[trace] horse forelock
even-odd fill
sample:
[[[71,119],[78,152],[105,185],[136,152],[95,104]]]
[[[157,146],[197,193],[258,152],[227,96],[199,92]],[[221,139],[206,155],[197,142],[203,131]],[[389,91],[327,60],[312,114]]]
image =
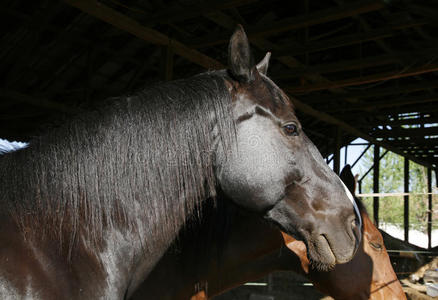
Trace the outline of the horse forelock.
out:
[[[235,133],[234,124],[231,113],[231,98],[225,87],[223,73],[211,72],[185,79],[162,84],[127,97],[121,97],[98,109],[75,117],[59,127],[31,141],[28,149],[6,155],[0,161],[0,204],[28,230],[38,231],[43,230],[60,237],[70,233],[68,240],[71,249],[79,234],[91,240],[99,242],[105,228],[119,226],[137,227],[142,225],[158,239],[168,239],[170,235],[175,235],[188,216],[202,200],[215,195],[215,181],[212,150],[220,143],[225,148]],[[217,136],[212,136],[213,127]]]

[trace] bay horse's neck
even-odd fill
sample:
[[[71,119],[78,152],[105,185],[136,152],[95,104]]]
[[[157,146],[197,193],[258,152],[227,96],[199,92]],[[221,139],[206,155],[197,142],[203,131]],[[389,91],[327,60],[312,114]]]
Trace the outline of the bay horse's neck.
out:
[[[30,148],[3,157],[1,163],[0,185],[2,189],[0,203],[8,209],[12,218],[19,223],[27,236],[37,241],[45,236],[52,240],[58,240],[71,262],[76,262],[75,249],[85,249],[89,259],[97,259],[101,263],[108,286],[124,288],[127,284],[133,288],[151,269],[174,239],[187,218],[202,200],[215,195],[215,181],[213,159],[215,147],[230,140],[234,132],[232,117],[230,111],[230,97],[221,76],[213,74],[206,74],[185,80],[168,83],[130,97],[120,99],[98,111],[84,114],[32,142]],[[116,277],[116,273],[126,277]]]

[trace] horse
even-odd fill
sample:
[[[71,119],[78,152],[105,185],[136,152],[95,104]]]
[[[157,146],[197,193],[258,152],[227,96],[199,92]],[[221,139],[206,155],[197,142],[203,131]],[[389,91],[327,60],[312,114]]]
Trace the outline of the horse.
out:
[[[246,214],[238,217],[234,214],[234,220],[230,220],[231,225],[224,241],[213,241],[206,226],[215,224],[201,223],[197,229],[188,233],[182,232],[175,244],[160,261],[150,275],[130,300],[158,299],[167,300],[205,300],[251,280],[257,279],[274,271],[293,271],[308,277],[318,290],[337,299],[370,299],[374,300],[407,299],[393,269],[380,232],[373,224],[360,200],[356,198],[363,221],[363,237],[360,247],[351,261],[345,264],[339,264],[329,271],[318,271],[310,265],[305,244],[271,226],[259,218]],[[347,164],[339,175],[353,194],[355,181],[349,165]],[[247,231],[249,224],[258,231]],[[218,247],[222,256],[218,256]],[[224,227],[222,223],[217,227]]]
[[[78,114],[32,139],[28,148],[2,156],[0,164],[0,298],[63,299],[124,299],[132,295],[140,283],[144,281],[190,217],[202,214],[200,208],[207,199],[226,199],[249,213],[259,216],[306,243],[310,257],[317,267],[324,269],[352,259],[361,239],[361,219],[352,196],[335,173],[327,166],[316,148],[304,133],[290,100],[282,90],[266,76],[270,54],[258,66],[253,63],[249,43],[243,28],[239,25],[231,37],[228,49],[228,66],[227,70],[211,71],[189,78],[165,83],[142,90],[130,95],[113,98],[92,110]]]

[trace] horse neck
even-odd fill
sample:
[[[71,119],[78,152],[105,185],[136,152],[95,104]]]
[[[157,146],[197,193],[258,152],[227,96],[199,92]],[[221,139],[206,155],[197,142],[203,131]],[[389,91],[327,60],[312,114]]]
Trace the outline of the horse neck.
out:
[[[6,168],[1,168],[0,185],[4,193],[0,197],[0,201],[23,226],[37,236],[39,231],[47,231],[60,240],[67,238],[70,250],[84,241],[91,244],[90,249],[101,249],[103,253],[117,253],[129,243],[128,238],[142,241],[131,252],[132,257],[139,260],[141,272],[146,273],[175,237],[187,218],[201,201],[215,194],[215,180],[213,164],[213,154],[215,147],[230,140],[235,131],[230,112],[231,101],[221,78],[212,78],[208,76],[167,84],[154,90],[124,99],[100,111],[88,113],[67,123],[44,136],[33,141],[28,149],[1,159]]]

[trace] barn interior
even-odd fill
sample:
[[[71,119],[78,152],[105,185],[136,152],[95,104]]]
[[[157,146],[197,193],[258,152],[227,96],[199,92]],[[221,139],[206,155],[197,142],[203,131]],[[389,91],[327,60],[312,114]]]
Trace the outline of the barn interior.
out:
[[[249,38],[256,61],[262,59],[267,51],[273,52],[268,74],[291,98],[306,133],[326,158],[332,158],[335,171],[340,172],[340,149],[359,137],[375,147],[375,168],[385,148],[429,169],[429,178],[437,174],[438,154],[438,2],[431,0],[303,0],[297,1],[275,0],[270,1],[250,0],[66,0],[62,1],[42,0],[4,0],[0,6],[0,81],[0,138],[26,142],[67,116],[97,105],[109,97],[130,94],[156,82],[184,78],[207,70],[225,68],[227,64],[227,43],[237,24],[243,24]],[[373,215],[378,217],[378,201],[375,202]],[[431,227],[433,207],[430,199],[429,210]]]

